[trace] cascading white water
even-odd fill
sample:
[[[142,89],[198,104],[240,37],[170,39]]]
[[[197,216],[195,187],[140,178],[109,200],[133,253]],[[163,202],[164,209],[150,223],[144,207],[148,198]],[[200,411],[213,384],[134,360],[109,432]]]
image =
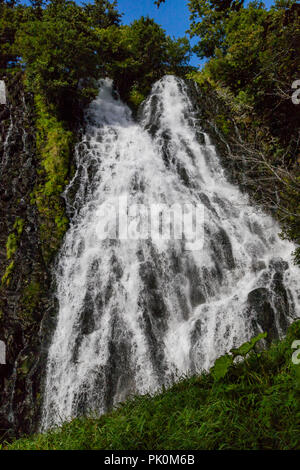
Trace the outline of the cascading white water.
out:
[[[299,271],[291,262],[292,245],[278,237],[279,228],[272,219],[256,207],[250,205],[247,196],[227,181],[217,155],[207,135],[203,135],[185,82],[172,76],[166,76],[155,84],[141,111],[140,124],[134,121],[129,110],[114,94],[109,79],[102,82],[98,98],[91,105],[87,114],[86,134],[77,148],[77,173],[65,193],[73,219],[60,253],[56,274],[59,309],[57,324],[49,351],[42,423],[43,429],[74,416],[90,412],[102,413],[131,394],[152,391],[185,373],[208,369],[219,355],[249,339],[254,334],[267,328],[276,336],[281,334],[292,319],[300,315]],[[129,208],[136,204],[200,205],[204,206],[204,244],[202,249],[187,250],[187,240],[123,239],[114,237],[113,212],[102,210],[107,202],[112,204],[126,196]],[[109,226],[111,236],[103,240],[98,233]]]

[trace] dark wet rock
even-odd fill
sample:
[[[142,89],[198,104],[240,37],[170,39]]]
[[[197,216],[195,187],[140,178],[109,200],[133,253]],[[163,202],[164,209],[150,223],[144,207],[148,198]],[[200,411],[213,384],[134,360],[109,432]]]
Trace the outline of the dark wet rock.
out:
[[[217,262],[218,266],[222,264],[229,269],[233,269],[235,266],[234,258],[233,256],[231,243],[229,238],[226,232],[222,227],[217,232],[211,235],[211,248],[213,252]]]
[[[186,187],[191,187],[191,184],[189,175],[187,171],[184,166],[183,166],[179,163],[177,163],[177,168],[176,166],[177,174],[178,172],[180,178],[184,185],[188,186]]]
[[[143,313],[143,317],[140,321],[141,327],[145,332],[149,350],[154,368],[162,383],[164,379],[163,376],[165,365],[163,342],[163,338],[168,325],[168,319],[169,313],[164,302],[160,284],[158,281],[159,278],[158,273],[160,271],[159,260],[157,260],[157,265],[153,262],[146,262],[140,266],[140,276],[144,286],[140,293],[138,304]]]
[[[262,260],[254,260],[252,264],[252,268],[254,272],[258,272],[263,270],[266,269],[266,265],[264,261]]]
[[[200,192],[199,194],[199,198],[202,203],[207,208],[208,208],[211,213],[213,213],[217,220],[219,218],[218,215],[209,198],[204,192]]]
[[[274,258],[270,261],[269,266],[269,268],[274,270],[279,273],[283,273],[285,271],[289,268],[288,262],[285,261],[280,258]]]
[[[105,409],[111,409],[114,404],[113,399],[117,394],[121,399],[125,399],[129,394],[134,392],[134,376],[132,364],[134,360],[132,356],[132,346],[131,335],[121,318],[116,315],[112,319],[111,336],[109,343],[109,357],[106,369],[106,378],[105,382],[107,393],[105,394],[106,398]]]
[[[266,288],[258,288],[248,293],[249,314],[250,320],[252,324],[254,331],[257,333],[261,331],[268,333],[267,342],[271,343],[272,339],[278,339],[278,332],[276,328],[276,320],[275,313],[272,307],[270,300],[270,291]]]
[[[205,137],[204,133],[197,130],[196,133],[196,137],[197,141],[200,145],[204,145],[205,143]]]
[[[95,307],[93,298],[90,292],[87,292],[84,299],[82,309],[80,313],[80,317],[79,321],[80,325],[79,327],[82,333],[82,334],[86,335],[91,333],[93,332],[95,328],[94,311]]]
[[[198,319],[194,324],[193,328],[191,332],[191,342],[192,346],[194,346],[201,336],[202,332],[202,323],[201,319]]]
[[[276,307],[276,312],[280,328],[284,333],[288,327],[288,323],[287,319],[289,315],[292,316],[293,312],[291,312],[291,308],[288,295],[288,292],[284,285],[283,281],[283,277],[281,272],[276,272],[273,277],[271,285],[271,289],[273,293],[273,303]]]
[[[188,267],[187,272],[187,274],[189,281],[190,301],[193,308],[194,308],[200,304],[205,303],[206,299],[205,300],[204,289],[204,283],[198,268],[194,265],[192,264]]]
[[[268,333],[267,342],[269,343],[274,339],[278,339],[286,330],[288,326],[288,322],[287,318],[292,315],[288,292],[284,286],[281,273],[275,273],[269,289],[263,287],[255,289],[248,294],[249,316],[255,332],[263,331]]]
[[[53,293],[51,266],[46,267],[43,257],[39,226],[40,222],[36,206],[31,200],[31,195],[38,180],[39,159],[36,154],[34,118],[35,114],[32,96],[23,92],[22,75],[7,78],[8,98],[7,106],[0,113],[0,282],[10,262],[14,262],[8,283],[2,283],[0,290],[0,339],[6,343],[7,353],[7,364],[0,368],[0,437],[7,438],[36,431],[39,421],[40,409],[48,346],[56,320],[56,303]],[[14,226],[16,220],[23,220],[23,229],[18,241],[16,251],[9,261],[6,256],[6,244],[9,234],[16,233]]]
[[[142,119],[143,115],[144,115],[143,111],[145,106],[149,104],[150,108],[150,116],[148,120],[145,124],[145,129],[149,132],[152,137],[155,137],[160,129],[160,114],[158,110],[159,102],[159,98],[157,95],[153,94],[150,98],[143,103],[139,109],[138,114],[138,120]]]

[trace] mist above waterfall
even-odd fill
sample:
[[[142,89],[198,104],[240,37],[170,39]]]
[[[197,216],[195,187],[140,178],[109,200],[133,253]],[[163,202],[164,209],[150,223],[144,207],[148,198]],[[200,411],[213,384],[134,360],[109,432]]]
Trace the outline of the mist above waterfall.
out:
[[[85,135],[76,149],[77,171],[65,194],[72,221],[59,255],[56,268],[57,295],[59,308],[57,323],[49,350],[43,410],[42,427],[47,428],[71,417],[92,412],[103,413],[131,394],[153,392],[163,385],[168,385],[183,374],[198,372],[209,368],[218,356],[249,339],[258,332],[268,330],[273,337],[281,336],[290,322],[300,314],[298,278],[300,270],[292,264],[293,245],[277,237],[280,229],[271,217],[249,203],[248,197],[228,182],[215,150],[208,136],[204,134],[186,82],[173,76],[166,76],[153,86],[151,93],[140,109],[139,122],[134,120],[128,107],[116,97],[110,80],[102,80],[98,97],[87,110]],[[203,207],[203,242],[200,249],[191,250],[185,237],[164,239],[119,237],[111,212],[102,209],[126,196],[129,209],[132,205],[157,206]],[[110,237],[98,237],[102,227],[109,227]]]

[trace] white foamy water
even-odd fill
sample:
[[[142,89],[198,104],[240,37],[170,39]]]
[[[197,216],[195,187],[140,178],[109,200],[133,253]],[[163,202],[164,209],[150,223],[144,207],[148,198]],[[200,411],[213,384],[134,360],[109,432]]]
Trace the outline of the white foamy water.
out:
[[[144,393],[169,384],[178,376],[209,368],[217,357],[267,328],[276,336],[284,332],[288,323],[300,315],[299,294],[299,269],[293,266],[291,255],[294,246],[278,237],[280,229],[272,219],[256,207],[250,205],[247,196],[227,181],[218,157],[207,135],[203,135],[185,82],[172,76],[166,76],[154,85],[151,93],[143,107],[139,124],[134,121],[128,108],[118,99],[113,97],[111,81],[103,80],[98,97],[88,109],[86,132],[76,151],[77,174],[65,193],[73,219],[60,252],[56,273],[59,312],[48,359],[42,423],[43,429],[75,416],[91,412],[102,413],[134,393]],[[204,246],[198,250],[187,250],[187,240],[129,240],[115,238],[114,212],[103,208],[112,207],[125,196],[129,205],[175,204],[204,207]],[[104,227],[110,229],[110,238],[104,240],[98,235]]]

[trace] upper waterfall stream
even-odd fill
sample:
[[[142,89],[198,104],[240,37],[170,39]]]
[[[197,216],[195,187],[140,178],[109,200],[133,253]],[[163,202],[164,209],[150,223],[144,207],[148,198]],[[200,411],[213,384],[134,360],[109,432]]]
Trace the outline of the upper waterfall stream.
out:
[[[292,264],[293,245],[279,238],[280,228],[271,217],[249,203],[248,197],[228,181],[209,137],[201,132],[201,123],[191,100],[186,82],[173,76],[166,76],[154,85],[150,95],[141,108],[138,124],[132,117],[129,108],[116,97],[109,80],[102,81],[98,97],[87,110],[85,135],[76,150],[77,172],[65,194],[71,217],[71,223],[62,246],[56,268],[57,295],[59,308],[57,322],[49,350],[42,420],[42,429],[74,416],[94,411],[101,413],[123,400],[131,393],[144,393],[168,384],[181,375],[209,368],[218,356],[267,329],[275,336],[281,335],[292,320],[300,315],[299,269]],[[129,208],[142,204],[147,207],[161,204],[203,208],[203,244],[192,250],[186,239],[171,239],[121,237],[114,225],[114,211],[106,210],[125,198]],[[105,239],[98,235],[110,226],[110,236]],[[132,214],[130,221],[134,224],[139,216]]]

